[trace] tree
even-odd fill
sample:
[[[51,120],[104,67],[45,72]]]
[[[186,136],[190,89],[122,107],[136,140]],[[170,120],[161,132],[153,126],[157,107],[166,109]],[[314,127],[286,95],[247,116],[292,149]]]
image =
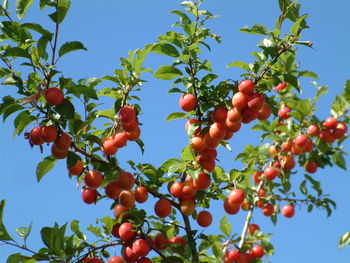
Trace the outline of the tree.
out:
[[[272,31],[261,25],[243,28],[242,32],[264,35],[259,47],[262,52],[255,52],[256,61],[250,64],[238,61],[229,64],[246,70],[239,80],[220,80],[213,84],[220,77],[211,72],[210,62],[200,56],[201,49],[209,48],[208,39],[213,38],[220,43],[220,38],[204,27],[206,21],[216,17],[200,8],[201,3],[183,2],[188,12],[177,10],[172,12],[179,16],[178,30],[161,35],[157,43],[146,46],[121,59],[121,69],[114,70],[114,75],[76,81],[59,72],[58,60],[69,52],[86,48],[78,41],[68,42],[59,47],[57,43],[58,29],[69,8],[69,1],[41,1],[42,8],[55,8],[50,17],[56,26],[55,32],[51,33],[38,24],[13,22],[8,13],[3,10],[9,21],[3,22],[3,38],[7,41],[3,48],[2,59],[6,66],[3,70],[4,84],[17,86],[17,96],[5,96],[0,111],[5,119],[11,114],[15,114],[15,133],[20,134],[31,124],[38,124],[25,135],[33,145],[44,148],[45,153],[51,148],[52,154],[39,163],[37,173],[38,181],[54,166],[58,159],[66,159],[71,175],[77,174],[83,190],[82,197],[87,204],[109,197],[117,219],[105,217],[100,220],[102,227],[93,226],[88,229],[96,235],[96,243],[87,242],[76,221],[69,222],[72,233],[65,234],[67,225],[42,228],[41,235],[46,248],[35,252],[27,249],[28,255],[14,254],[9,262],[20,262],[29,258],[65,262],[89,261],[85,257],[108,257],[109,248],[130,240],[133,246],[123,245],[124,257],[144,256],[150,248],[158,254],[152,261],[179,262],[202,262],[231,261],[247,262],[252,255],[259,259],[263,254],[269,255],[274,251],[266,235],[249,222],[256,206],[275,222],[280,210],[287,218],[294,215],[294,204],[307,203],[310,211],[315,207],[323,207],[329,215],[336,204],[324,194],[319,183],[312,175],[316,168],[336,164],[345,169],[342,145],[349,120],[346,110],[349,105],[348,84],[341,96],[337,97],[332,107],[332,116],[323,122],[314,115],[316,102],[327,89],[323,86],[316,86],[317,92],[312,100],[303,99],[298,93],[301,89],[299,78],[317,76],[312,71],[300,71],[295,61],[296,45],[312,46],[311,42],[301,40],[301,31],[307,27],[306,16],[299,16],[299,6],[288,1],[280,1],[281,15]],[[151,53],[159,53],[175,59],[171,65],[159,66],[153,77],[175,81],[169,92],[179,93],[181,109],[188,113],[178,112],[169,114],[168,121],[180,118],[192,119],[188,123],[189,145],[182,150],[181,157],[167,160],[158,168],[151,164],[128,162],[130,167],[127,171],[118,161],[117,149],[124,147],[126,140],[135,140],[143,151],[143,143],[139,138],[140,107],[137,103],[137,92],[143,81],[143,74],[151,70],[142,67],[143,60]],[[250,122],[254,125],[252,129],[260,132],[264,144],[259,146],[248,145],[237,157],[246,166],[241,170],[233,169],[225,171],[215,163],[217,145],[221,144],[230,150],[228,139],[234,133],[238,138],[240,126]],[[232,232],[226,216],[220,221],[221,235],[209,235],[192,231],[191,224],[196,217],[202,227],[210,225],[210,203],[219,198],[228,214],[234,214],[241,210],[248,210],[246,223],[240,236]],[[296,162],[308,172],[300,185],[300,195],[291,180]],[[155,213],[133,206],[135,200],[141,202],[147,198],[147,194],[156,198]],[[110,109],[99,106],[95,101],[103,96],[113,97],[114,103]],[[30,1],[17,1],[17,15],[22,18]],[[284,20],[292,20],[293,26],[287,36],[280,33]],[[2,224],[1,242],[15,245]],[[22,228],[17,231],[25,239],[31,228]],[[112,235],[121,237],[103,240]],[[281,210],[278,205],[289,203]],[[163,185],[169,185],[169,193]],[[199,212],[201,206],[207,212]],[[106,88],[112,84],[115,88]]]

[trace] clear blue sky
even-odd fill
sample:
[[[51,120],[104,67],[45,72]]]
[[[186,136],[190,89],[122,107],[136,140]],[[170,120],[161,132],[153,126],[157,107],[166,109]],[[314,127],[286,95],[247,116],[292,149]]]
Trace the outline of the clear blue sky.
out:
[[[126,55],[129,50],[139,48],[156,41],[158,35],[168,30],[177,17],[168,12],[179,7],[180,1],[151,0],[147,1],[125,1],[86,0],[72,2],[71,10],[61,29],[60,43],[73,40],[83,41],[89,52],[77,52],[63,58],[59,65],[65,76],[74,78],[97,77],[112,73],[119,63],[118,58]],[[45,147],[44,155],[40,153],[38,148],[31,149],[23,137],[13,139],[13,118],[9,118],[7,122],[0,124],[0,155],[1,171],[0,199],[7,199],[4,221],[14,237],[14,229],[20,226],[27,226],[33,220],[33,229],[27,243],[35,248],[41,247],[38,233],[43,225],[51,225],[56,221],[62,224],[73,219],[79,219],[84,227],[96,219],[112,214],[109,210],[110,202],[102,201],[96,206],[87,205],[82,202],[75,181],[68,178],[64,161],[59,161],[55,168],[38,184],[35,176],[35,168],[38,162],[49,154],[49,148]],[[273,232],[272,240],[276,253],[270,260],[275,263],[314,262],[347,262],[350,257],[349,248],[337,250],[337,242],[342,233],[350,230],[350,207],[348,193],[350,178],[345,171],[335,168],[318,171],[315,178],[321,180],[325,191],[337,202],[338,208],[330,218],[326,218],[326,212],[317,210],[310,214],[306,213],[306,208],[297,209],[294,219],[280,218],[276,227],[257,210],[254,216],[254,222],[259,224],[264,232]],[[350,76],[349,57],[349,25],[348,12],[350,4],[347,0],[336,1],[301,1],[303,13],[309,13],[308,24],[312,28],[304,32],[303,39],[314,41],[314,50],[301,46],[298,59],[301,63],[302,68],[312,70],[318,74],[320,84],[327,84],[330,93],[320,100],[318,117],[323,118],[329,116],[330,105],[335,95],[340,93],[345,82]],[[224,68],[229,62],[237,60],[252,62],[251,51],[255,50],[260,37],[239,33],[238,30],[245,25],[260,23],[272,28],[279,11],[276,0],[261,1],[257,0],[235,1],[208,1],[204,6],[213,13],[223,15],[209,24],[213,31],[224,39],[220,45],[213,43],[212,52],[206,54],[212,63],[214,72],[223,78],[240,79],[241,70]],[[154,80],[149,73],[141,95],[143,112],[140,119],[144,124],[142,128],[142,138],[146,145],[146,151],[143,157],[135,144],[130,143],[127,148],[118,152],[122,167],[127,168],[125,160],[132,159],[142,162],[149,162],[158,165],[168,158],[179,157],[179,152],[187,143],[183,119],[164,124],[165,117],[171,112],[178,111],[178,95],[166,95],[170,82]],[[220,149],[219,154],[220,164],[227,169],[241,166],[233,162],[235,155],[243,149],[245,143],[258,143],[253,133],[246,127],[231,140],[233,154]],[[146,66],[155,68],[171,61],[156,55],[151,55],[146,62]],[[234,231],[241,232],[244,213],[230,217]],[[27,22],[41,18],[36,6],[28,11]],[[0,262],[14,250],[0,246]],[[213,226],[207,231],[218,232],[217,225],[219,218],[215,216]],[[13,92],[10,87],[1,87],[0,96]],[[311,84],[303,80],[303,90],[312,89]],[[222,205],[214,208],[216,212],[222,209]],[[349,150],[349,142],[345,146]]]

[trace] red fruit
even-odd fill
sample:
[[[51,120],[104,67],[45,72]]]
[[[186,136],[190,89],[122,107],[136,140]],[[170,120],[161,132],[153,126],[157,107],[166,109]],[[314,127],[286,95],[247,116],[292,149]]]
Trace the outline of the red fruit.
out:
[[[136,130],[139,126],[138,120],[135,116],[135,118],[129,122],[122,122],[122,128],[125,132],[129,132],[130,133]]]
[[[114,207],[113,212],[116,219],[117,219],[124,213],[129,211],[129,208],[124,207],[119,204],[118,204]],[[123,218],[127,216],[123,215]]]
[[[219,140],[212,138],[209,133],[207,133],[204,135],[203,142],[205,147],[211,149],[215,149],[219,144]]]
[[[60,136],[56,139],[55,144],[58,150],[63,151],[67,151],[69,148],[71,144],[71,139],[68,133],[62,132]]]
[[[201,157],[201,159],[208,160],[215,160],[217,156],[217,152],[216,149],[209,149],[207,148],[203,150],[200,155]]]
[[[239,254],[239,257],[237,261],[235,262],[238,263],[252,263],[250,262],[254,259],[251,254],[245,253],[243,254]]]
[[[178,236],[172,236],[174,237],[170,238],[169,243],[174,244],[179,244],[184,248],[186,246],[186,242],[185,241],[182,237]]]
[[[240,130],[241,126],[241,122],[232,122],[227,119],[226,118],[226,123],[225,121],[227,131],[234,132],[236,132]]]
[[[194,110],[196,110],[195,109],[197,105],[197,99],[193,94],[187,93],[182,95],[179,101],[179,105],[181,109],[188,112]]]
[[[124,262],[123,258],[119,257],[120,256],[115,256],[111,258],[108,260],[108,263],[124,263]]]
[[[171,185],[170,189],[170,193],[173,197],[180,198],[182,197],[182,191],[183,183],[181,182],[175,182]]]
[[[229,258],[230,262],[234,262],[234,261],[238,260],[239,256],[239,252],[237,250],[233,249],[227,252],[227,257]]]
[[[243,117],[242,122],[245,123],[249,123],[254,120],[257,119],[257,118],[259,114],[258,112],[250,108],[247,108],[243,110]]]
[[[119,117],[121,122],[126,123],[128,123],[136,119],[136,113],[134,109],[130,106],[124,106],[120,109],[119,113]]]
[[[190,198],[194,196],[195,195],[197,191],[196,187],[194,187],[193,182],[192,180],[187,180],[189,181],[185,181],[182,185],[182,195],[181,193],[182,198]]]
[[[238,86],[238,90],[241,92],[249,95],[253,93],[255,87],[255,83],[251,80],[250,79],[246,79],[242,81],[241,81]]]
[[[335,137],[333,137],[331,132],[329,131],[331,130],[325,129],[327,130],[322,130],[319,135],[320,139],[325,142],[328,143],[333,143],[335,141]]]
[[[122,189],[119,184],[115,181],[108,183],[105,188],[105,192],[108,197],[112,199],[116,199],[118,198],[120,193],[121,193]]]
[[[34,145],[42,145],[40,144],[44,143],[44,141],[41,137],[40,135],[41,127],[34,127],[31,131],[29,137],[30,142]]]
[[[257,204],[255,205],[259,208],[263,208],[265,204],[264,204],[263,200],[258,200]]]
[[[256,173],[255,171],[253,175],[253,179],[255,183],[255,184],[259,184],[261,181],[261,175],[264,173],[260,171],[256,171]]]
[[[317,163],[312,161],[310,163],[309,161],[306,165],[305,169],[307,172],[312,174],[316,172],[318,167]]]
[[[215,122],[222,122],[226,119],[227,115],[227,111],[228,112],[226,108],[222,107],[219,107],[215,108],[211,115],[212,121]]]
[[[137,263],[152,263],[151,259],[150,259],[147,257],[141,257],[143,258],[139,258],[137,261]]]
[[[297,135],[294,141],[294,143],[300,147],[302,147],[306,144],[309,139],[308,139],[307,135],[303,134],[298,134],[300,135]]]
[[[196,135],[192,137],[191,141],[191,145],[192,149],[196,152],[200,152],[204,150],[205,148],[203,137],[199,135]]]
[[[281,158],[281,164],[283,169],[286,170],[290,170],[294,168],[295,166],[295,162],[293,156],[289,155],[286,155]]]
[[[247,107],[250,96],[246,94],[241,92],[238,92],[234,94],[232,100],[233,107],[235,107],[239,110],[241,110]]]
[[[244,200],[241,204],[241,205],[242,210],[248,211],[251,207],[251,205],[249,201],[248,200]]]
[[[266,168],[263,173],[264,173],[265,178],[271,181],[278,175],[278,171],[273,167],[270,166]]]
[[[291,149],[292,154],[297,156],[302,154],[303,152],[303,148],[297,145],[298,144],[293,144],[292,148]]]
[[[218,140],[220,140],[224,138],[226,134],[226,128],[224,123],[220,122],[216,122],[212,124],[211,123],[209,130],[209,134],[211,138]]]
[[[170,215],[172,211],[172,206],[170,202],[166,199],[160,199],[155,203],[154,210],[157,216],[164,218]]]
[[[39,134],[41,138],[44,142],[54,142],[56,139],[58,134],[57,131],[56,127],[54,125],[50,125],[52,126],[41,127],[40,132],[40,134]]]
[[[258,112],[259,111],[264,107],[265,103],[265,99],[263,95],[259,93],[254,93],[250,98],[248,102],[248,107],[253,110]]]
[[[94,203],[95,202],[96,202],[98,196],[98,192],[94,189],[89,188],[85,188],[82,192],[82,199],[85,203],[90,204]]]
[[[103,176],[97,171],[93,170],[87,172],[84,178],[84,181],[86,185],[92,188],[97,188],[101,186],[103,180]]]
[[[243,190],[239,189],[235,189],[231,191],[229,195],[229,201],[230,203],[240,205],[244,200],[245,196],[245,192]]]
[[[278,116],[282,119],[286,119],[290,117],[289,113],[291,110],[290,108],[285,106],[285,107],[280,108],[278,112]]]
[[[168,238],[164,235],[164,234],[160,233],[155,237],[154,243],[156,244],[154,244],[156,248],[160,250],[164,250],[167,246],[169,242]]]
[[[294,205],[290,204],[285,205],[282,209],[282,213],[285,217],[290,218],[294,216],[295,212],[295,210]]]
[[[240,204],[234,204],[230,202],[228,198],[226,198],[224,202],[224,209],[226,213],[231,215],[236,214],[239,212],[240,208]]]
[[[55,106],[62,104],[64,100],[64,96],[63,92],[59,89],[55,87],[54,87],[47,89],[45,92],[45,97],[48,103],[52,105],[57,105]]]
[[[85,258],[84,258],[82,262],[85,263],[104,263],[101,259],[94,257],[95,258],[87,257]]]
[[[242,118],[242,114],[241,111],[234,107],[232,107],[232,108],[228,110],[227,115],[227,120],[229,120],[231,122],[241,122],[243,117]]]
[[[113,135],[113,143],[117,148],[121,148],[125,146],[127,142],[128,138],[127,133],[125,132],[118,132]]]
[[[263,214],[266,216],[272,216],[274,212],[274,208],[273,204],[269,203],[270,204],[266,204],[262,209]]]
[[[325,125],[327,129],[335,129],[337,125],[337,121],[336,119],[332,117],[328,117],[324,122],[324,126]]]
[[[128,131],[126,132],[128,140],[131,141],[135,141],[139,139],[141,131],[139,127],[136,128],[136,129],[129,132]]]
[[[279,84],[275,87],[274,88],[275,91],[278,92],[282,91],[283,90],[286,88],[287,84],[286,82],[283,82]]]
[[[133,227],[133,225],[127,222],[126,223],[122,223],[119,228],[119,235],[121,240],[127,242],[131,241],[135,237],[135,233],[132,231]]]
[[[131,245],[125,245],[122,253],[124,260],[128,263],[134,263],[138,258],[138,256],[133,252],[132,247]]]
[[[133,175],[131,173],[127,172],[123,172],[118,175],[116,180],[118,184],[119,184],[122,189],[127,190],[131,190],[135,183],[135,179]]]
[[[293,147],[293,142],[292,140],[288,140],[288,142],[283,142],[281,145],[281,151],[287,152],[291,151],[292,145]]]
[[[197,220],[196,218],[198,225],[199,225],[203,227],[207,227],[211,225],[212,221],[212,216],[210,212],[206,211],[202,211],[197,214]]]
[[[232,138],[234,134],[235,133],[227,130],[226,129],[226,133],[224,138],[222,139],[224,140],[228,140]]]
[[[307,129],[307,134],[312,137],[320,135],[319,134],[319,127],[317,125],[313,124],[311,124]]]
[[[250,224],[248,227],[248,231],[250,235],[253,235],[255,232],[256,231],[258,230],[259,232],[260,228],[259,225],[255,224]]]
[[[203,172],[201,172],[200,174],[199,172],[197,179],[193,180],[193,186],[198,190],[203,190],[207,189],[210,185],[211,181],[209,175]]]
[[[57,159],[63,159],[67,157],[68,153],[68,149],[66,150],[62,150],[58,149],[56,144],[55,142],[52,146],[51,151],[52,155]]]
[[[143,203],[147,201],[148,197],[148,192],[146,188],[142,186],[140,186],[135,189],[135,196],[136,202],[141,203]]]
[[[184,199],[180,201],[180,207],[181,211],[184,215],[188,216],[192,215],[195,211],[195,204],[193,200],[194,199]]]
[[[147,242],[143,239],[136,239],[138,240],[134,241],[132,247],[133,253],[140,257],[146,257],[150,250],[150,248]]]
[[[262,109],[258,111],[258,120],[267,120],[270,116],[272,112],[271,108],[270,107],[267,103],[265,103],[262,108]]]
[[[135,197],[134,193],[128,190],[123,190],[120,194],[118,200],[119,198],[119,204],[124,207],[129,208],[133,207],[135,203]]]
[[[114,141],[112,137],[107,137],[102,141],[102,145],[101,149],[104,154],[110,156],[110,155],[114,155],[117,151],[118,149],[116,145],[115,146]]]
[[[112,235],[117,238],[120,238],[119,232],[120,224],[114,224],[112,229],[111,232]]]
[[[207,170],[205,171],[212,172],[215,168],[215,160],[200,160],[200,165],[202,169],[203,170]]]
[[[198,124],[199,122],[199,120],[195,119],[190,119],[186,122],[185,127],[186,132],[188,132],[188,131],[190,127],[190,125]],[[199,127],[195,128],[194,134],[198,134],[200,131],[200,127],[198,126]]]
[[[339,121],[338,120],[337,125],[335,129],[340,131],[345,134],[346,133],[348,129],[347,126],[344,122]]]
[[[82,161],[78,159],[74,165],[72,167],[68,168],[69,173],[72,175],[79,175],[84,171],[84,167]]]
[[[252,248],[251,253],[254,258],[262,258],[264,255],[264,250],[260,245],[256,245]]]
[[[303,152],[312,152],[313,150],[313,144],[311,140],[308,140],[306,144],[302,147]]]

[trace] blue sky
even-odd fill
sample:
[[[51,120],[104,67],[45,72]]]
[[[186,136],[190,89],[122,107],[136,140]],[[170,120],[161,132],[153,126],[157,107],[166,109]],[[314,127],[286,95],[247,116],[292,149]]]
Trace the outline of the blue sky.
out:
[[[168,12],[179,7],[180,1],[140,0],[128,1],[85,0],[72,2],[71,10],[61,28],[60,43],[75,40],[83,41],[89,52],[76,52],[61,59],[59,66],[65,76],[76,79],[88,77],[100,77],[111,73],[119,64],[119,57],[126,56],[128,51],[142,47],[157,40],[158,35],[168,30],[177,17]],[[109,210],[110,203],[105,201],[95,206],[88,206],[81,201],[80,192],[74,180],[68,178],[64,161],[59,161],[53,170],[38,185],[35,175],[36,164],[49,154],[49,148],[45,147],[44,155],[40,153],[38,148],[31,149],[23,137],[12,138],[13,118],[9,118],[7,122],[0,124],[0,162],[2,167],[0,190],[0,198],[8,200],[4,220],[12,234],[15,228],[28,225],[33,220],[32,236],[28,239],[28,245],[37,248],[41,246],[38,234],[42,226],[51,225],[56,221],[61,224],[74,219],[80,220],[83,226],[94,222],[94,219],[113,214]],[[349,249],[337,250],[337,242],[342,233],[350,230],[350,206],[348,197],[349,175],[338,168],[321,170],[314,176],[321,181],[325,192],[330,194],[332,199],[337,202],[338,208],[330,218],[326,218],[326,212],[317,210],[308,215],[305,207],[296,209],[296,216],[292,219],[286,219],[281,217],[276,227],[257,210],[253,221],[259,224],[264,232],[273,232],[272,240],[276,253],[270,260],[275,263],[314,262],[346,262],[350,255]],[[348,19],[349,1],[341,0],[336,3],[328,1],[300,1],[302,8],[301,13],[311,14],[307,21],[311,28],[303,32],[303,40],[311,40],[314,44],[314,50],[301,46],[298,58],[303,69],[309,69],[317,73],[319,77],[318,83],[327,85],[330,93],[323,97],[318,105],[320,110],[317,114],[321,119],[329,116],[329,109],[335,95],[340,93],[346,80],[350,78],[349,55],[348,51],[350,23]],[[240,79],[241,70],[224,68],[229,62],[237,60],[250,62],[254,59],[249,53],[256,50],[260,37],[237,32],[242,26],[260,23],[272,29],[279,11],[277,1],[261,1],[257,0],[237,1],[220,0],[222,1],[207,1],[204,7],[212,12],[222,16],[207,24],[212,30],[223,38],[222,44],[212,43],[212,53],[204,53],[212,63],[214,72],[223,78]],[[118,152],[123,167],[128,168],[124,160],[133,159],[140,162],[149,162],[158,165],[169,158],[178,157],[180,151],[187,143],[183,119],[164,124],[165,117],[171,112],[178,111],[178,95],[166,95],[170,82],[152,79],[150,74],[145,74],[147,80],[141,93],[143,114],[139,118],[144,124],[142,128],[142,138],[146,145],[146,153],[142,156],[136,144],[130,143],[127,148]],[[219,150],[220,165],[227,169],[241,165],[233,162],[235,155],[241,151],[246,143],[258,142],[254,133],[246,127],[232,139],[233,153],[229,153],[223,149]],[[151,55],[146,61],[146,66],[154,69],[171,61],[158,55]],[[37,10],[36,4],[28,12],[27,21],[38,20],[46,24],[48,20]],[[234,231],[241,232],[245,214],[228,217]],[[13,251],[0,245],[0,260]],[[216,228],[220,218],[214,217],[214,224],[207,231],[214,233],[220,231]],[[312,88],[307,80],[302,81],[307,96]],[[10,87],[1,87],[0,96],[13,92]],[[218,205],[212,209],[219,210],[222,206]],[[349,150],[349,142],[345,145]],[[144,208],[153,209],[149,205]],[[46,26],[53,28],[52,24]]]

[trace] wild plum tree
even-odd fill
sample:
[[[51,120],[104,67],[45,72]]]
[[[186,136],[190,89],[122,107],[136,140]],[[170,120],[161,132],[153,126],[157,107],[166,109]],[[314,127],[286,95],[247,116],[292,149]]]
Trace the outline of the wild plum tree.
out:
[[[302,98],[300,78],[318,78],[313,71],[300,70],[296,57],[299,45],[311,47],[313,42],[303,40],[301,33],[307,27],[307,15],[300,15],[300,5],[288,0],[278,1],[281,12],[272,31],[260,24],[242,28],[240,32],[263,35],[258,45],[260,52],[253,52],[254,61],[250,63],[239,61],[231,62],[228,67],[239,67],[245,71],[237,80],[223,79],[213,73],[210,61],[202,57],[202,49],[210,49],[209,38],[218,42],[222,39],[206,27],[206,22],[217,17],[202,8],[202,2],[185,1],[180,4],[186,9],[171,11],[179,18],[173,30],[161,35],[156,43],[146,45],[141,49],[130,52],[126,58],[121,58],[121,68],[115,69],[113,74],[98,78],[74,80],[65,72],[61,72],[59,62],[61,57],[73,51],[87,49],[80,41],[71,41],[58,46],[60,27],[70,8],[70,0],[40,0],[40,9],[54,9],[49,16],[54,25],[54,33],[37,23],[24,23],[15,21],[8,10],[8,1],[4,1],[1,11],[4,20],[1,24],[1,58],[3,66],[0,70],[3,85],[16,88],[16,96],[4,96],[0,105],[0,113],[5,121],[10,115],[14,115],[14,135],[24,134],[30,145],[50,154],[37,165],[36,173],[38,181],[53,168],[58,159],[66,159],[68,175],[81,186],[83,203],[97,205],[101,199],[110,199],[112,212],[98,221],[103,225],[87,228],[97,238],[92,242],[88,241],[85,234],[80,230],[77,219],[69,223],[71,233],[66,233],[67,224],[43,227],[40,234],[45,247],[35,251],[15,241],[2,222],[5,200],[0,203],[0,242],[18,248],[20,252],[9,256],[7,263],[47,261],[52,262],[116,263],[129,262],[217,262],[234,263],[260,262],[274,252],[267,233],[251,220],[258,208],[275,223],[280,214],[288,218],[295,216],[295,205],[306,206],[309,213],[315,208],[324,208],[329,216],[336,205],[323,191],[320,183],[312,176],[317,170],[334,164],[346,170],[343,145],[350,119],[348,112],[350,101],[350,80],[346,83],[344,92],[335,98],[330,115],[325,121],[316,117],[317,101],[328,89],[313,82],[316,91],[313,98]],[[167,121],[183,118],[188,120],[185,127],[188,137],[188,145],[180,152],[180,157],[167,160],[158,168],[151,164],[128,161],[128,170],[118,159],[118,150],[134,140],[143,152],[145,147],[141,139],[142,123],[141,108],[137,94],[144,81],[143,73],[153,72],[143,66],[144,59],[152,53],[158,53],[174,59],[169,65],[159,66],[152,77],[172,81],[169,93],[179,93],[179,112],[168,113]],[[252,128],[261,138],[261,146],[248,145],[235,159],[244,163],[244,168],[226,171],[215,163],[220,159],[216,149],[221,146],[231,150],[229,142],[245,135],[239,133],[241,126],[252,122]],[[245,213],[246,219],[242,230],[236,229],[233,233],[225,215],[220,222],[221,234],[209,235],[192,228],[195,220],[201,228],[210,227],[213,217],[211,210],[213,200],[219,200],[223,211],[229,215]],[[21,20],[33,1],[16,0],[16,16]],[[297,165],[305,170],[304,179],[298,186],[293,183]],[[138,204],[147,202],[150,198],[155,199],[154,210],[142,210]],[[111,97],[115,102],[107,108],[96,102],[104,96]],[[32,227],[22,227],[16,230],[25,242]],[[109,250],[113,247],[121,248],[119,255],[111,256]],[[286,19],[292,22],[289,30],[285,24]],[[349,238],[344,236],[343,243]]]

